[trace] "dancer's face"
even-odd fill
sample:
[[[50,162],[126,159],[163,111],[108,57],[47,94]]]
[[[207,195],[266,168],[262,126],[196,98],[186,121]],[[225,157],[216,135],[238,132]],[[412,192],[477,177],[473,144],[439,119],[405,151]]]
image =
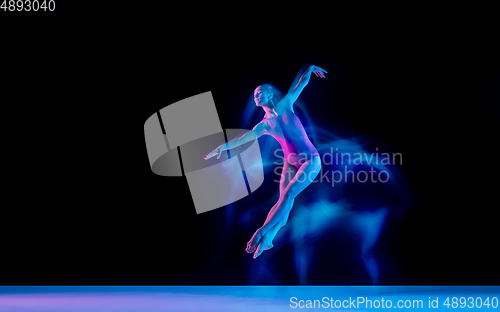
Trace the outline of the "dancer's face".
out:
[[[263,88],[260,86],[256,88],[254,92],[254,99],[257,107],[258,106],[268,106],[270,98],[272,97],[272,93],[267,90],[266,88]]]

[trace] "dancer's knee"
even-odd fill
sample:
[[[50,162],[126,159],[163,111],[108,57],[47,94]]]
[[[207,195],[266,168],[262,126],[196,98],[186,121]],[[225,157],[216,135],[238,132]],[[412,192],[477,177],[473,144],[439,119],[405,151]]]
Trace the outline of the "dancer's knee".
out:
[[[296,176],[297,179],[289,184],[287,188],[283,197],[287,199],[291,199],[291,200],[295,199],[298,195],[309,183],[307,175],[305,172],[296,173],[300,176]]]
[[[298,184],[297,186],[295,182],[294,184],[290,185],[290,187],[286,193],[288,199],[294,199],[298,194],[298,188],[299,190]]]
[[[288,202],[293,201],[298,194],[298,192],[297,187],[296,187],[293,185],[289,185],[289,186],[284,194],[283,193],[280,199],[281,201]]]
[[[281,227],[285,226],[287,222],[289,217],[289,213],[287,213],[283,220],[281,222]]]

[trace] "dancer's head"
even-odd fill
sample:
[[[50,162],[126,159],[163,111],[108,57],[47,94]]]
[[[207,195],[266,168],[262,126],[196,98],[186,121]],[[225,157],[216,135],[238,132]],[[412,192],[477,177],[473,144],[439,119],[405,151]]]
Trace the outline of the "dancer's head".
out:
[[[270,84],[264,84],[259,86],[254,90],[254,98],[256,105],[261,107],[265,106],[270,108],[274,108],[274,104],[272,99],[273,97],[273,90]]]

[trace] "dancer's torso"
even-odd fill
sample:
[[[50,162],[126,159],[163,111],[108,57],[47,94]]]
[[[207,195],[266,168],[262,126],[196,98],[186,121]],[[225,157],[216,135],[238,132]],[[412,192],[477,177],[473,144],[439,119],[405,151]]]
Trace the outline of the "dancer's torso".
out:
[[[274,118],[264,118],[263,121],[270,135],[272,135],[279,143],[282,147],[285,159],[291,164],[298,168],[300,167],[301,163],[305,162],[305,157],[308,161],[313,155],[319,155],[319,154],[316,148],[310,141],[301,122],[294,112],[288,109],[278,110],[278,116]]]

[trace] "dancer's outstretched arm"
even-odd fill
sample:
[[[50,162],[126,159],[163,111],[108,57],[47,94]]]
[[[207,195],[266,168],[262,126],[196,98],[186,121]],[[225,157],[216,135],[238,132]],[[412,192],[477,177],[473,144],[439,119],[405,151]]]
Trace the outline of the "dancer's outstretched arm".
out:
[[[222,151],[231,149],[242,145],[246,143],[254,140],[265,134],[269,134],[263,122],[261,121],[249,132],[224,144],[221,145],[215,149],[210,153],[206,155],[204,159],[206,160],[217,155],[217,159],[219,159]]]
[[[293,104],[297,99],[306,85],[307,85],[310,79],[311,74],[314,73],[318,77],[325,78],[325,73],[327,73],[325,70],[317,66],[313,65],[308,66],[304,71],[304,68],[308,65],[304,65],[301,69],[298,74],[295,78],[289,90],[283,99],[283,103],[288,106],[288,109],[292,109]]]

